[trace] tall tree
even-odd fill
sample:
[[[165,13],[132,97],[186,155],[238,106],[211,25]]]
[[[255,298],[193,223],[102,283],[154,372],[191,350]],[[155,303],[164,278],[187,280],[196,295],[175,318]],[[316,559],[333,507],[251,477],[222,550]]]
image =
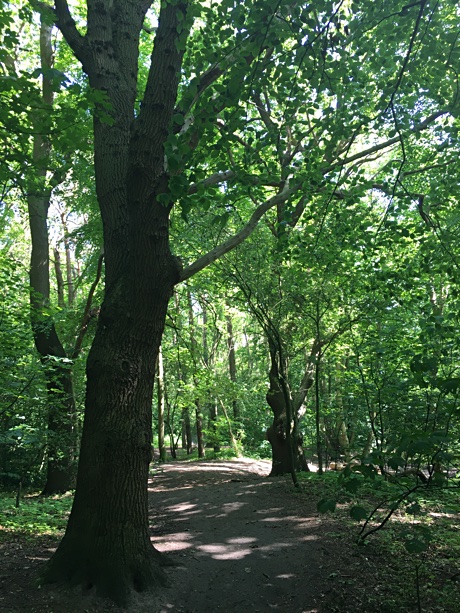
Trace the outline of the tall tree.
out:
[[[452,43],[441,39],[438,15],[449,10],[448,1],[437,9],[423,2],[401,7],[396,0],[383,3],[366,2],[351,11],[346,3],[321,2],[308,5],[264,1],[242,3],[225,0],[213,6],[178,0],[161,2],[145,89],[139,82],[139,44],[144,21],[152,3],[147,0],[116,0],[106,3],[87,0],[86,27],[75,24],[66,0],[55,0],[53,13],[58,26],[88,77],[95,101],[94,126],[95,182],[103,225],[106,263],[105,295],[87,365],[86,407],[75,498],[65,535],[47,567],[44,579],[96,585],[97,590],[124,604],[133,588],[140,591],[164,582],[161,557],[149,540],[146,485],[150,455],[152,385],[157,358],[172,288],[242,243],[253,231],[266,212],[282,203],[278,225],[301,216],[308,201],[333,202],[351,189],[355,195],[369,187],[369,176],[360,176],[360,166],[372,156],[415,138],[448,113],[453,100]],[[171,209],[179,199],[184,217],[194,207],[209,210],[211,203],[222,225],[239,209],[246,218],[232,235],[186,267],[171,252],[169,241]],[[433,51],[448,75],[426,94],[427,103],[414,105],[414,91],[404,79],[407,68],[424,70],[412,52],[416,43],[423,46],[425,38],[436,43]],[[195,16],[200,15],[189,41],[188,37]],[[401,43],[401,31],[413,33]],[[380,58],[398,58],[386,65]],[[246,208],[237,206],[243,198]]]
[[[76,412],[71,364],[56,330],[55,324],[50,313],[50,268],[48,218],[52,190],[49,180],[49,159],[51,151],[51,141],[47,133],[45,117],[53,110],[54,92],[52,75],[53,65],[52,25],[42,16],[40,27],[40,53],[42,80],[42,107],[37,110],[34,123],[33,156],[32,166],[35,170],[30,182],[27,197],[32,247],[30,271],[30,288],[31,318],[35,344],[44,365],[48,392],[48,448],[47,477],[43,493],[50,494],[67,491],[75,485],[75,463],[77,450],[76,425]]]

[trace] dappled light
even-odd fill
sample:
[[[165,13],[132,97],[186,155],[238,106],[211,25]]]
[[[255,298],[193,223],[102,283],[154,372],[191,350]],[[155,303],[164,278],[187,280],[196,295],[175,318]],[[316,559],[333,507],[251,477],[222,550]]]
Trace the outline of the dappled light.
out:
[[[290,512],[292,490],[284,478],[267,478],[269,462],[233,461],[229,462],[202,462],[191,464],[179,463],[163,465],[161,471],[155,473],[150,483],[151,495],[161,509],[152,517],[153,527],[152,542],[159,551],[169,554],[182,570],[172,571],[181,575],[171,600],[164,599],[163,611],[174,609],[180,599],[180,594],[192,588],[191,582],[196,573],[206,576],[206,582],[195,588],[194,596],[188,596],[188,602],[198,610],[198,605],[209,592],[209,599],[221,601],[223,610],[233,611],[249,609],[290,611],[317,610],[313,605],[318,595],[308,588],[307,576],[313,579],[324,561],[324,552],[321,546],[320,522],[317,517],[304,517],[301,506]],[[225,575],[226,581],[217,585],[213,593],[215,582]],[[201,486],[196,488],[189,487],[191,483]],[[227,479],[230,473],[235,479]]]

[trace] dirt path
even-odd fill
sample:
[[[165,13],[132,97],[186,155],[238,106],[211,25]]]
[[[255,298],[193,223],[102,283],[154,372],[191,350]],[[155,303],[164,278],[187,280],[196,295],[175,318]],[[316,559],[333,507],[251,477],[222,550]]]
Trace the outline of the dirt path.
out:
[[[271,463],[246,460],[177,462],[158,467],[150,483],[152,541],[158,549],[168,554],[177,566],[166,569],[171,581],[171,587],[160,592],[159,596],[143,595],[138,597],[130,610],[135,613],[236,613],[281,611],[285,613],[350,613],[360,608],[356,601],[351,604],[349,599],[352,565],[361,565],[345,542],[345,528],[330,534],[331,527],[324,517],[319,517],[315,508],[317,498],[308,499],[305,493],[298,495],[288,478],[267,478]],[[83,594],[79,588],[69,591],[50,586],[37,590],[34,581],[41,566],[57,545],[57,539],[47,537],[40,539],[14,536],[0,545],[0,611],[6,613],[110,613],[120,610],[114,605],[89,594]]]
[[[288,479],[266,479],[271,463],[234,460],[223,462],[176,463],[166,465],[154,477],[151,484],[152,502],[162,511],[151,519],[157,527],[152,540],[158,549],[169,554],[179,566],[169,572],[173,584],[158,601],[158,612],[197,613],[225,612],[230,613],[282,611],[286,613],[319,612],[330,559],[320,533],[321,525],[312,502],[309,509],[297,499]]]

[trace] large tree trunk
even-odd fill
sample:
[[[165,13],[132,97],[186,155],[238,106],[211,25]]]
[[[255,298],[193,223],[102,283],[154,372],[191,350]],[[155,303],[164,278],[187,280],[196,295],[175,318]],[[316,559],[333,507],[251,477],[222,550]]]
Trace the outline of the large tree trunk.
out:
[[[141,108],[135,114],[139,37],[150,2],[91,3],[88,7],[86,36],[81,36],[68,12],[67,3],[55,2],[58,24],[88,74],[91,87],[106,97],[94,111],[94,137],[96,190],[103,224],[105,255],[105,293],[94,340],[87,361],[87,382],[85,412],[75,497],[65,536],[45,569],[43,580],[95,586],[98,593],[107,595],[123,606],[127,603],[132,590],[142,591],[166,582],[161,567],[164,557],[152,547],[149,536],[147,485],[151,449],[153,380],[169,300],[181,273],[179,260],[171,254],[169,244],[169,218],[172,202],[169,198],[169,178],[165,164],[165,141],[169,134],[176,98],[183,52],[176,43],[180,35],[186,40],[186,3],[162,4],[148,79]]]
[[[167,225],[168,212],[164,206],[151,203],[151,215],[157,216],[153,226],[159,229],[155,249],[145,249],[146,243],[139,237],[138,246],[131,244],[131,255],[122,279],[107,289],[98,323],[97,332],[88,358],[86,408],[75,499],[65,536],[48,565],[46,580],[82,583],[87,586],[96,585],[98,593],[108,595],[120,603],[125,603],[132,589],[141,590],[166,582],[159,565],[165,560],[152,546],[149,538],[147,488],[148,470],[151,454],[152,393],[155,370],[168,302],[179,273],[176,261],[170,254],[166,233],[162,232]]]
[[[302,444],[302,439],[297,426],[297,419],[292,419],[290,430],[290,442],[287,431],[288,427],[286,405],[286,395],[281,386],[277,349],[270,345],[270,358],[271,362],[269,374],[269,380],[270,386],[266,398],[274,416],[272,425],[267,429],[267,437],[272,447],[272,467],[270,475],[275,476],[289,473],[309,470],[304,454]]]

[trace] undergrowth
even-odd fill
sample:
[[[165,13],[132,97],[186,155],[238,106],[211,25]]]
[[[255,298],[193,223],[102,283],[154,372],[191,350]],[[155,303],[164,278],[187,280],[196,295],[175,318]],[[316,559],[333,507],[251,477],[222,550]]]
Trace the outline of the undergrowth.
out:
[[[4,493],[0,495],[0,533],[15,533],[30,536],[57,535],[65,529],[73,498],[73,494],[69,493],[60,496],[44,497],[36,495],[26,496],[21,500],[20,506],[16,508],[16,500],[14,495]]]
[[[318,501],[318,509],[330,524],[331,534],[335,530],[342,542],[350,551],[350,568],[354,570],[351,578],[339,585],[340,577],[334,578],[337,594],[341,594],[340,598],[351,598],[355,607],[367,612],[375,611],[390,613],[414,612],[433,613],[456,613],[460,610],[460,489],[455,481],[448,487],[427,486],[414,488],[414,482],[390,482],[379,476],[371,481],[359,475],[353,475],[353,486],[347,489],[347,481],[339,473],[330,471],[323,474],[307,473],[301,475],[302,491]],[[331,611],[344,611],[343,603],[335,608],[331,604]],[[357,558],[356,567],[351,562],[352,558]]]

